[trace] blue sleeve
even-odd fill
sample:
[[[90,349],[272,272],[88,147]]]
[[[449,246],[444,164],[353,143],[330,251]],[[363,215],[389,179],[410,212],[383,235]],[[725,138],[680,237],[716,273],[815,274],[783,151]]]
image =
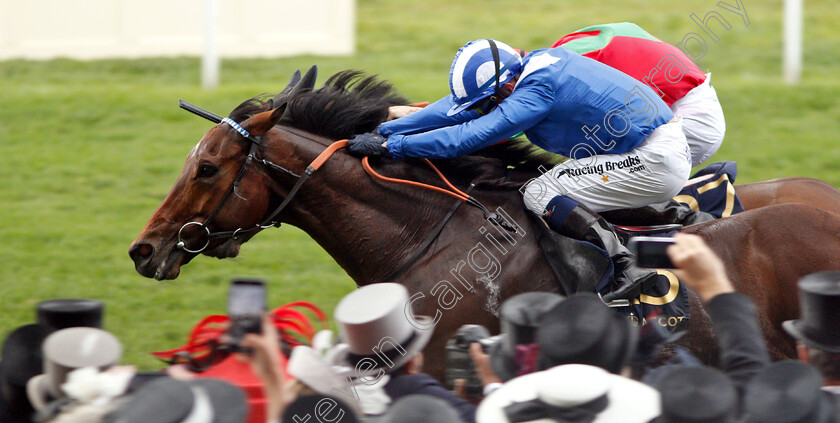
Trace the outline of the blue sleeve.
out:
[[[477,112],[467,111],[451,116],[447,116],[447,112],[455,105],[451,95],[439,100],[416,112],[401,118],[382,123],[379,127],[379,133],[386,137],[393,135],[408,135],[431,130],[443,127],[459,124],[479,116]]]
[[[554,92],[552,86],[541,84],[531,84],[519,87],[491,113],[458,125],[445,127],[421,133],[406,135],[393,135],[388,138],[387,145],[390,154],[397,160],[407,157],[450,158],[468,154],[502,141],[516,134],[532,127],[547,116],[554,104]]]

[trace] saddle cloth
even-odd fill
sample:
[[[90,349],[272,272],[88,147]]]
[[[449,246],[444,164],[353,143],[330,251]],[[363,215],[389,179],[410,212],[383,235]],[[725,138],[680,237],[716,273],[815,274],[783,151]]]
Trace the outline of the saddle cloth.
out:
[[[570,293],[581,291],[597,292],[604,294],[612,290],[614,268],[606,252],[589,243],[570,239],[551,230],[543,220],[534,216],[533,223],[539,244],[552,267],[563,292]],[[673,332],[690,318],[688,295],[683,285],[671,271],[660,270],[656,283],[649,287],[628,306],[615,308],[637,325],[653,322]],[[685,187],[674,199],[694,209],[707,212],[718,218],[730,216],[745,210],[735,194],[733,185],[737,174],[736,162],[727,161],[712,164],[694,174]],[[677,231],[670,231],[644,235],[671,237]],[[579,255],[573,259],[569,255]],[[581,270],[581,265],[588,270]]]

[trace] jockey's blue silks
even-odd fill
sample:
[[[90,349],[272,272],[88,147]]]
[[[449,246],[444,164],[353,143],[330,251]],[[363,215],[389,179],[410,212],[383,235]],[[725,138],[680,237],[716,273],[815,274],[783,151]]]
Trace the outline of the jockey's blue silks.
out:
[[[664,102],[648,87],[612,68],[562,48],[532,51],[523,61],[523,67],[513,92],[491,112],[481,118],[469,110],[449,116],[452,105],[460,104],[453,95],[411,115],[381,124],[379,128],[381,134],[388,137],[388,150],[396,160],[406,157],[450,158],[471,153],[504,140],[522,131],[531,142],[547,151],[578,159],[601,154],[621,154],[635,149],[657,128],[671,121],[674,115]]]

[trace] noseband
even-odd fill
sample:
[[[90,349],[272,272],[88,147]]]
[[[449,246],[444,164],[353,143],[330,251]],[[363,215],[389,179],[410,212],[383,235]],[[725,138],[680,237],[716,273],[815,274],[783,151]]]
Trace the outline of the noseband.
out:
[[[222,117],[179,99],[179,107],[218,124],[223,123],[230,126],[250,142],[250,149],[245,161],[236,178],[219,203],[203,222],[193,221],[184,224],[178,231],[176,247],[189,253],[198,254],[205,250],[213,239],[230,238],[236,240],[241,235],[272,227],[280,227],[281,222],[275,219],[290,202],[302,185],[321,164],[338,149],[346,146],[346,140],[333,143],[306,168],[303,175],[299,175],[281,166],[264,159],[257,158],[257,152],[261,142],[258,137],[251,136],[249,132],[231,119]],[[281,171],[298,179],[296,183],[278,207],[266,218],[260,223],[248,228],[241,228],[231,231],[225,231],[211,232],[208,225],[232,195],[242,198],[238,193],[238,187],[248,168],[255,161],[272,169]],[[206,243],[199,249],[189,249],[183,237],[183,231],[190,226],[197,226],[205,231]]]

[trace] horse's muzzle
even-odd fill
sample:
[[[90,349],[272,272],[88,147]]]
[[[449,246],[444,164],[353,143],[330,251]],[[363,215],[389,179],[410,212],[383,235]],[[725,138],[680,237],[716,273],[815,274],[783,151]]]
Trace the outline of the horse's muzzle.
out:
[[[179,275],[183,252],[179,250],[173,250],[164,256],[160,251],[156,251],[155,246],[151,243],[144,241],[137,241],[129,248],[129,255],[134,262],[136,271],[143,276],[159,280],[168,279],[174,279]]]

